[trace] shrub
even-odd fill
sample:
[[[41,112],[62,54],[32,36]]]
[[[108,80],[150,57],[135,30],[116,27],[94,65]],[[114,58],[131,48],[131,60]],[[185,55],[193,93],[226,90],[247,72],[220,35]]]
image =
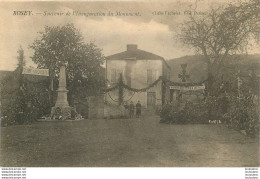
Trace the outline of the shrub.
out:
[[[189,123],[196,124],[203,124],[208,123],[207,116],[208,112],[206,104],[205,101],[198,103],[189,102],[186,102],[182,110],[178,104],[168,104],[164,106],[163,107],[160,114],[161,120],[160,122],[162,123],[173,124],[191,124]]]
[[[248,135],[253,137],[257,134],[259,133],[259,108],[259,104],[253,101],[254,100],[250,97],[246,97],[239,100],[236,98],[230,98],[230,100],[232,104],[227,113],[223,115],[224,120],[228,127],[237,130],[245,130],[247,134]]]

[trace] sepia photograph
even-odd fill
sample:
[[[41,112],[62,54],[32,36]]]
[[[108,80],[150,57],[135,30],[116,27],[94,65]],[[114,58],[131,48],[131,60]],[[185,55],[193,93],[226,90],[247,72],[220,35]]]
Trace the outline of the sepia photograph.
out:
[[[171,1],[112,1],[106,2],[34,1],[4,1],[0,2],[0,115],[1,119],[0,136],[0,167],[259,167],[260,161],[259,155],[260,79],[260,0],[225,0],[173,0]]]

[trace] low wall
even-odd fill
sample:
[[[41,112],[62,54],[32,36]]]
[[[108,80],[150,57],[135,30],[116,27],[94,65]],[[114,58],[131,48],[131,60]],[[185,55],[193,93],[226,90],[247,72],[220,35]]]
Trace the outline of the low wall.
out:
[[[117,105],[119,104],[113,104],[106,102],[104,102],[104,95],[101,95],[97,96],[90,96],[87,98],[89,107],[88,110],[88,119],[100,119],[109,118],[107,119],[114,118],[122,118],[127,117],[129,112],[122,106]]]
[[[98,96],[90,96],[87,98],[89,107],[88,112],[88,119],[103,119],[104,117],[104,95],[100,95]]]
[[[126,107],[120,106],[116,104],[105,103],[104,106],[104,118],[123,118],[127,117],[129,112],[127,112],[129,111],[124,108]]]

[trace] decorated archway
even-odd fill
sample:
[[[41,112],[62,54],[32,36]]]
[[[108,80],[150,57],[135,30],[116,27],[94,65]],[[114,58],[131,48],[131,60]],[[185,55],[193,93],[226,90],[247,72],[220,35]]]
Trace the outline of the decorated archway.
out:
[[[185,95],[196,95],[196,96],[200,95],[204,95],[205,88],[205,84],[204,82],[198,83],[182,83],[170,82],[170,87],[169,85],[170,93],[170,102],[177,100],[178,102],[182,102],[182,96]]]

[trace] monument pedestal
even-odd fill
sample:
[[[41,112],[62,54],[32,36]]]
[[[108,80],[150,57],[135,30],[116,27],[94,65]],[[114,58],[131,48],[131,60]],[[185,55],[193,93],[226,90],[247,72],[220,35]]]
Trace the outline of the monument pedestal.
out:
[[[53,108],[52,106],[51,113],[52,119],[65,120],[71,119],[71,117],[72,107],[68,106],[54,106]]]

